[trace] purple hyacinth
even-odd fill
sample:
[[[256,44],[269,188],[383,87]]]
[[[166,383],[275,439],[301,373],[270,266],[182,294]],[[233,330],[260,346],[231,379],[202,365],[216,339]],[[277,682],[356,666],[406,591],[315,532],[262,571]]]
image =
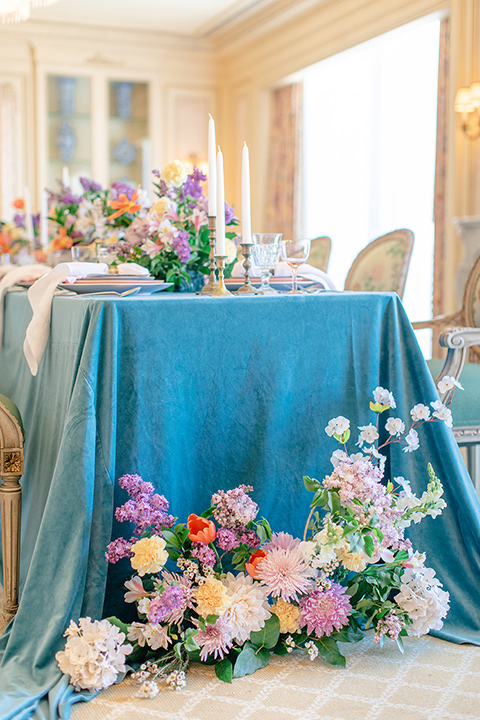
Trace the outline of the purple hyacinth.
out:
[[[196,558],[202,563],[211,567],[214,567],[216,562],[216,557],[214,551],[209,547],[202,543],[193,543],[191,551],[191,555]]]
[[[110,191],[110,200],[119,200],[120,195],[124,194],[130,201],[132,197],[135,190],[132,186],[127,183],[117,182],[113,182]]]
[[[184,263],[188,261],[191,255],[191,248],[189,243],[188,234],[185,230],[180,230],[177,237],[172,240],[172,247],[175,252],[179,258],[181,262]]]
[[[80,177],[80,182],[85,192],[89,192],[90,191],[95,192],[99,192],[102,190],[102,186],[94,181],[86,177]]]
[[[183,602],[183,593],[181,588],[172,585],[167,587],[161,595],[155,598],[150,602],[148,610],[148,620],[152,623],[159,623],[165,619],[181,607]]]
[[[118,481],[120,486],[127,491],[131,499],[115,510],[115,516],[118,521],[135,523],[134,533],[138,535],[152,526],[156,531],[160,531],[162,527],[171,527],[175,520],[168,512],[169,504],[165,497],[154,492],[153,484],[145,482],[139,475],[124,475]]]
[[[227,203],[225,201],[225,225],[229,225],[235,217],[235,212],[233,208]]]
[[[16,226],[20,228],[25,228],[25,220],[24,216],[18,213],[19,214],[15,214],[13,219]]]
[[[63,195],[61,199],[64,205],[70,205],[79,204],[81,200],[80,196],[73,195],[73,193],[69,190],[68,192]]]
[[[189,196],[194,199],[198,199],[203,196],[203,190],[201,182],[206,180],[206,176],[198,167],[194,166],[192,174],[189,174],[183,186],[183,192],[185,196]]]

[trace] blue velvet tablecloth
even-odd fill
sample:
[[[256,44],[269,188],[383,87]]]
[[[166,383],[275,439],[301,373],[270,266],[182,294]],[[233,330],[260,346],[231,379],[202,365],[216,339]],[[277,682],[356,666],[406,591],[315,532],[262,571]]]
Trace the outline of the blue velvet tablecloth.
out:
[[[303,489],[303,474],[321,478],[331,470],[329,459],[337,444],[323,432],[328,420],[337,415],[349,417],[353,428],[371,421],[368,405],[372,390],[379,384],[395,393],[398,417],[407,418],[412,405],[436,400],[436,391],[403,308],[396,295],[351,293],[221,299],[168,294],[120,299],[54,297],[50,339],[37,376],[32,378],[21,350],[31,313],[25,293],[11,292],[6,297],[4,340],[0,355],[0,391],[13,399],[22,411],[26,433],[21,569],[21,602],[17,617],[0,640],[0,718],[69,718],[71,703],[83,696],[73,693],[58,671],[53,655],[65,644],[62,635],[70,619],[123,611],[122,579],[130,570],[123,564],[106,568],[105,545],[122,530],[113,521],[114,506],[127,499],[115,482],[124,473],[139,473],[170,499],[172,512],[182,518],[206,508],[213,491],[243,483],[254,485],[254,498],[274,528],[301,534],[311,498]],[[430,460],[444,484],[448,508],[437,520],[427,518],[409,534],[451,594],[451,609],[439,636],[457,642],[480,642],[480,506],[450,430],[440,422],[420,428],[420,450],[409,455],[394,449],[390,458],[393,474],[410,478],[413,489],[420,494],[427,484],[426,464]]]

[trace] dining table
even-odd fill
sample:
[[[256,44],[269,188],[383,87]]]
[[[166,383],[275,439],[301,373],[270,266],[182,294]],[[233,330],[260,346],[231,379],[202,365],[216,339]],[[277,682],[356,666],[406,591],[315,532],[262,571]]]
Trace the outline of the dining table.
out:
[[[321,479],[332,471],[331,457],[339,444],[324,431],[330,419],[342,415],[351,421],[350,453],[356,451],[357,428],[375,420],[369,404],[378,385],[391,391],[396,401],[395,416],[406,420],[415,403],[428,405],[439,397],[403,306],[396,294],[327,291],[294,295],[210,297],[168,292],[129,297],[54,295],[49,339],[36,376],[32,375],[23,354],[23,344],[32,313],[25,290],[11,290],[5,296],[3,338],[0,354],[0,392],[11,398],[21,410],[25,430],[19,611],[0,639],[0,720],[69,718],[71,703],[88,698],[89,692],[76,692],[59,670],[54,656],[66,642],[63,634],[72,618],[130,617],[123,599],[123,581],[133,573],[127,559],[109,566],[104,555],[108,542],[126,532],[113,513],[128,497],[116,482],[123,474],[139,474],[169,500],[171,513],[182,520],[209,507],[212,493],[244,484],[253,486],[253,497],[274,530],[301,536],[312,497],[304,488],[303,476]],[[387,454],[386,477],[406,477],[417,495],[427,489],[429,461],[443,483],[447,507],[441,516],[409,527],[408,535],[450,594],[450,610],[437,637],[457,643],[480,643],[480,504],[450,428],[440,421],[419,427],[419,450],[409,453],[392,443]]]

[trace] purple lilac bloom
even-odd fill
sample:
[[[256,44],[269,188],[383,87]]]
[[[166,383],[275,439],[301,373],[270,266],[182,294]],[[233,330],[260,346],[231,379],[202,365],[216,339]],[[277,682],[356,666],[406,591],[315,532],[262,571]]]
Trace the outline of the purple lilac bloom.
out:
[[[73,195],[73,194],[70,190],[62,196],[62,200],[63,204],[68,205],[80,204],[81,199],[79,196]]]
[[[99,192],[102,190],[102,186],[94,181],[86,177],[80,177],[80,182],[85,192],[91,191],[94,192]]]
[[[110,191],[110,200],[119,200],[120,195],[124,194],[130,201],[132,197],[135,190],[132,186],[127,183],[117,182],[113,182]]]
[[[16,226],[20,228],[25,228],[25,219],[23,215],[18,213],[19,214],[15,214],[13,219]]]
[[[221,550],[230,551],[239,547],[240,543],[240,540],[236,532],[230,529],[224,528],[220,528],[217,530],[216,541]]]
[[[121,522],[125,521],[135,523],[134,534],[140,534],[150,527],[160,533],[162,527],[171,527],[174,522],[174,517],[167,513],[169,504],[165,497],[154,492],[153,484],[143,481],[139,475],[124,475],[118,481],[120,486],[127,491],[131,499],[115,510],[115,518]]]
[[[182,594],[182,601],[180,606],[176,610],[172,612],[170,617],[168,618],[168,622],[173,623],[179,623],[182,621],[184,614],[187,609],[194,609],[195,605],[194,605],[192,589],[192,582],[187,576],[165,571],[163,575],[163,587],[173,585],[181,590]]]
[[[307,632],[310,636],[314,631],[318,638],[331,635],[334,630],[339,630],[348,624],[348,617],[352,609],[349,598],[345,596],[346,588],[337,583],[332,582],[330,587],[324,590],[317,589],[299,601],[300,611],[299,623],[300,627],[307,626]]]
[[[256,547],[260,545],[260,538],[254,530],[248,529],[240,536],[240,542],[250,547]]]
[[[206,180],[206,176],[198,167],[194,166],[192,174],[189,174],[183,186],[183,192],[185,196],[189,196],[194,199],[198,199],[203,196],[203,190],[201,182]]]
[[[172,241],[172,247],[178,257],[180,261],[184,263],[188,261],[191,255],[191,249],[188,238],[188,234],[185,230],[180,230],[177,236]]]
[[[35,229],[39,226],[40,222],[40,213],[35,213],[37,214],[32,214],[32,220],[33,226]]]
[[[385,616],[378,621],[374,638],[374,643],[379,643],[382,637],[385,635],[395,642],[404,626],[402,621],[393,611],[389,611]]]
[[[258,506],[248,495],[254,488],[243,484],[235,488],[227,491],[220,490],[212,496],[212,503],[215,507],[213,512],[215,519],[221,527],[239,530],[244,529],[247,524],[255,519],[258,511]]]
[[[105,555],[107,562],[114,564],[123,558],[132,556],[131,549],[132,546],[136,540],[132,538],[129,542],[123,538],[119,538],[108,544]]]
[[[183,593],[180,587],[171,585],[164,590],[161,595],[152,599],[149,605],[148,612],[148,620],[152,623],[158,623],[162,621],[181,607],[183,602]]]
[[[225,225],[229,225],[235,217],[235,212],[233,208],[227,203],[225,201]]]
[[[202,563],[211,567],[215,567],[216,559],[215,552],[211,548],[206,545],[202,543],[193,543],[191,551],[191,555],[196,558]]]

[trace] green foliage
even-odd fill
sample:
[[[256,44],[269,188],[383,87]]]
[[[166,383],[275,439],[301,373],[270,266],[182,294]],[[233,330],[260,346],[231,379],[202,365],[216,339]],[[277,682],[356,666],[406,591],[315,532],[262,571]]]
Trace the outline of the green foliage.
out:
[[[271,649],[275,647],[278,641],[280,633],[280,623],[277,615],[272,614],[270,618],[266,621],[264,626],[260,631],[250,633],[250,642],[257,647],[264,647]]]
[[[336,641],[330,637],[326,637],[313,640],[318,650],[319,654],[327,663],[333,666],[339,666],[344,668],[346,665],[346,660],[338,648]]]
[[[215,663],[215,671],[217,678],[223,682],[231,683],[233,678],[233,664],[227,657],[222,660]]]
[[[251,674],[257,670],[266,666],[270,659],[270,651],[264,647],[259,648],[247,641],[244,645],[235,663],[233,675],[234,678],[239,678]]]

